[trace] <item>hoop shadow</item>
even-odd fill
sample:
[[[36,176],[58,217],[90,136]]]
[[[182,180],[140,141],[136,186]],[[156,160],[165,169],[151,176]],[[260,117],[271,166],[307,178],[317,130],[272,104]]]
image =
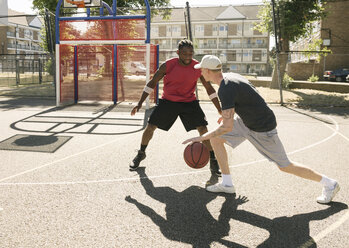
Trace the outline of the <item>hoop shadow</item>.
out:
[[[111,117],[105,116],[109,113],[115,110],[119,106],[115,105],[109,105],[92,111],[93,117],[71,115],[63,116],[59,114],[55,115],[56,111],[62,110],[68,106],[59,107],[55,107],[30,116],[14,122],[9,126],[13,129],[19,131],[51,134],[52,136],[65,133],[74,134],[110,135],[119,135],[130,134],[142,131],[145,127],[148,119],[153,109],[153,107],[144,111],[144,118]],[[51,126],[38,130],[20,127],[22,123],[27,123],[34,124],[38,123],[51,125]],[[125,127],[131,130],[120,129],[113,132],[102,132],[95,129],[99,127],[109,127]],[[95,108],[100,105],[89,104],[91,105],[84,104],[84,108],[91,106]],[[87,131],[77,130],[81,127],[86,127]],[[63,129],[59,131],[54,131],[59,127],[65,127]],[[66,127],[62,125],[71,125],[71,127]]]
[[[243,204],[248,201],[247,197],[241,196],[236,198],[232,195],[220,194],[221,196],[225,197],[225,201],[222,206],[218,220],[211,215],[206,206],[210,202],[214,200],[219,194],[208,193],[204,188],[193,186],[189,187],[180,193],[169,187],[154,187],[153,182],[147,177],[144,167],[140,167],[137,171],[140,177],[142,185],[149,196],[154,199],[165,204],[166,218],[163,217],[150,207],[143,204],[130,196],[126,196],[125,200],[133,204],[139,209],[141,213],[149,217],[160,229],[162,233],[167,239],[190,244],[196,248],[205,248],[210,247],[211,243],[217,242],[227,247],[247,247],[223,237],[229,236],[230,227],[229,222],[231,218],[266,230],[270,233],[270,237],[256,247],[298,247],[306,245],[306,247],[315,247],[317,246],[314,240],[310,235],[309,226],[310,221],[324,219],[349,207],[345,204],[336,202],[328,205],[326,209],[313,212],[295,215],[291,217],[284,216],[272,219],[243,210],[239,210],[238,206]],[[238,230],[239,226],[234,229]]]

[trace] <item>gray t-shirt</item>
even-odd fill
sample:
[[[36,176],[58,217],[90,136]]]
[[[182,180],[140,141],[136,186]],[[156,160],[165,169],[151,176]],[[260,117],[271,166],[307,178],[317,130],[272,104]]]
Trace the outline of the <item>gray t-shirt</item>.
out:
[[[263,98],[259,94],[253,85],[245,78],[238,74],[234,73],[227,73],[229,74],[224,74],[224,78],[221,83],[218,91],[218,95],[220,99],[222,107],[222,110],[230,109],[231,108],[235,108],[235,111],[240,117],[246,126],[250,129],[257,132],[266,132],[276,128],[276,120],[275,116],[273,112],[267,105]]]

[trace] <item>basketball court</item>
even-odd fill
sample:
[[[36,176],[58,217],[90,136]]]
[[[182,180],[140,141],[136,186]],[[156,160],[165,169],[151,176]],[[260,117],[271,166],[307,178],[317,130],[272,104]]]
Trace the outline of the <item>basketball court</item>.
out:
[[[251,144],[245,142],[234,150],[228,148],[231,171],[237,194],[231,195],[210,193],[205,191],[206,180],[217,181],[211,174],[208,168],[192,169],[183,160],[184,140],[197,135],[196,131],[186,132],[178,119],[168,133],[157,129],[147,149],[147,156],[137,171],[129,172],[129,164],[139,148],[142,133],[151,110],[151,104],[157,101],[158,89],[154,90],[141,112],[131,117],[132,102],[137,101],[144,86],[144,82],[149,80],[158,67],[158,47],[150,43],[150,7],[146,0],[146,15],[118,16],[115,1],[112,7],[98,0],[59,0],[56,13],[56,101],[37,99],[1,98],[0,147],[0,247],[246,247],[349,247],[348,177],[349,123],[347,109],[319,109],[313,112],[272,105],[278,121],[278,131],[291,160],[304,164],[339,181],[341,189],[333,203],[326,205],[316,204],[316,198],[321,192],[322,187],[318,184],[281,173],[276,167],[259,154]],[[214,107],[209,103],[201,103],[209,124],[209,130],[215,129],[218,116]],[[60,8],[87,8],[86,16],[60,16]],[[132,73],[132,63],[146,70]]]
[[[141,138],[145,112],[138,113],[131,118],[128,105],[118,108],[95,103],[76,105],[64,108],[56,108],[52,102],[33,100],[32,106],[13,100],[10,108],[8,104],[11,99],[1,98],[1,106],[0,163],[0,208],[0,247],[219,247],[349,247],[348,176],[349,122],[344,113],[306,112],[302,110],[294,110],[274,105],[272,107],[277,117],[279,134],[291,159],[337,179],[341,185],[341,190],[331,205],[319,205],[315,200],[322,190],[320,185],[279,172],[276,166],[265,160],[247,141],[234,150],[228,149],[231,172],[237,195],[214,194],[205,191],[204,186],[210,175],[208,168],[194,169],[187,166],[183,159],[183,140],[197,134],[193,131],[187,134],[179,120],[168,132],[157,130],[147,150],[147,157],[137,172],[130,172],[128,166],[138,148]],[[212,131],[216,124],[217,115],[214,106],[208,103],[201,103]],[[11,142],[11,146],[33,148],[29,151],[21,149],[3,149],[3,141],[21,135],[22,142]],[[46,147],[58,142],[61,136],[70,138],[53,151],[49,152]],[[23,142],[23,136],[32,137],[31,143]],[[33,136],[52,138],[34,141]]]

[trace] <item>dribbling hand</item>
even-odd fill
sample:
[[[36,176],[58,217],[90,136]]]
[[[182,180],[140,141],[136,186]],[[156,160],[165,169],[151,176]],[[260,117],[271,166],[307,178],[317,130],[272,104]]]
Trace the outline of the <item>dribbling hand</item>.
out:
[[[202,137],[200,136],[192,138],[186,140],[183,142],[181,143],[184,144],[197,142],[201,142],[202,141]]]
[[[139,110],[139,109],[142,107],[138,105],[134,107],[131,112],[131,116],[135,115]]]

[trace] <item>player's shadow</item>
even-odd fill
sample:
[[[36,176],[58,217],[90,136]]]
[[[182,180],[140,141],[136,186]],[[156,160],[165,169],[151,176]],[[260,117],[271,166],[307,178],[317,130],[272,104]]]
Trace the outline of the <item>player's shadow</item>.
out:
[[[140,167],[137,171],[141,179],[141,182],[148,195],[154,199],[165,204],[166,217],[161,216],[154,210],[138,201],[130,196],[126,196],[125,200],[135,205],[142,213],[150,218],[158,226],[165,237],[172,240],[193,245],[191,247],[203,248],[210,247],[211,242],[218,242],[228,247],[246,247],[222,238],[228,235],[230,229],[229,222],[232,212],[236,211],[237,207],[247,201],[247,197],[239,197],[236,199],[231,195],[224,195],[226,199],[222,206],[218,220],[211,215],[207,208],[207,204],[216,198],[218,194],[209,193],[203,188],[196,186],[192,186],[181,192],[179,192],[169,187],[154,187],[153,183],[147,176],[143,167]]]
[[[256,247],[317,247],[315,240],[310,235],[309,223],[312,221],[322,220],[349,207],[345,203],[333,202],[327,205],[328,207],[324,209],[312,212],[295,215],[291,216],[292,217],[283,216],[271,219],[243,210],[238,210],[232,213],[231,217],[236,220],[267,230],[270,233],[269,238]]]
[[[190,244],[194,247],[198,247],[202,248],[209,247],[212,242],[218,242],[227,247],[246,247],[222,237],[229,236],[230,227],[229,222],[232,219],[263,229],[269,232],[269,237],[256,247],[317,247],[316,243],[310,235],[309,225],[310,221],[322,220],[349,207],[346,204],[335,202],[328,204],[326,208],[322,210],[296,215],[289,217],[283,216],[272,219],[243,210],[238,210],[238,206],[248,201],[246,197],[240,197],[236,198],[232,195],[220,194],[226,198],[219,213],[218,221],[211,215],[207,208],[207,204],[216,198],[219,194],[209,193],[204,189],[196,186],[191,186],[180,193],[169,187],[154,187],[153,183],[147,176],[145,172],[145,168],[140,167],[137,171],[141,179],[141,182],[148,195],[154,199],[165,204],[166,218],[163,217],[151,208],[143,204],[128,195],[125,200],[136,205],[139,210],[145,215],[152,219],[153,222],[158,225],[161,231],[166,238],[176,241]],[[239,229],[239,226],[234,226],[235,231]]]

